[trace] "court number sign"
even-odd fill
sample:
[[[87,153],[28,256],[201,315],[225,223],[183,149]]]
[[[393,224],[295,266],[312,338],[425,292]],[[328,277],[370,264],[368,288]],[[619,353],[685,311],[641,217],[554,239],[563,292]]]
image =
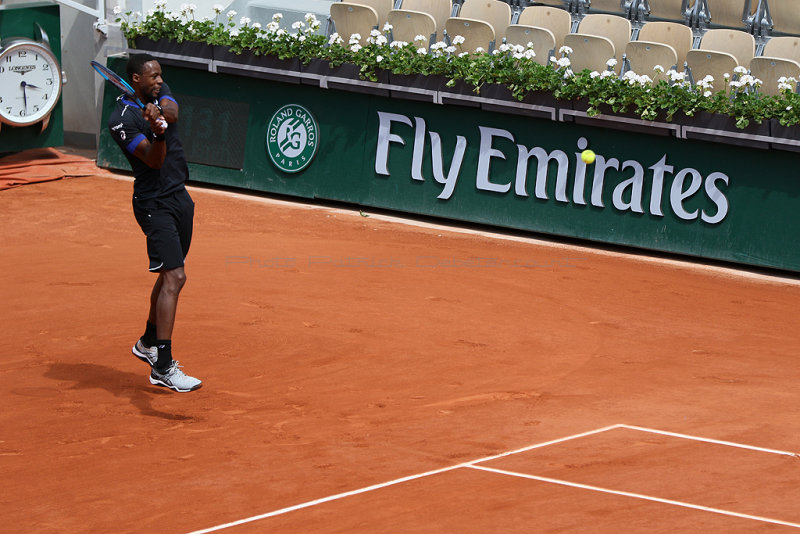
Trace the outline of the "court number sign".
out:
[[[296,173],[306,168],[312,161],[319,145],[319,130],[317,122],[309,110],[297,104],[288,104],[277,110],[270,120],[267,127],[266,150],[273,164],[281,170],[287,173]]]

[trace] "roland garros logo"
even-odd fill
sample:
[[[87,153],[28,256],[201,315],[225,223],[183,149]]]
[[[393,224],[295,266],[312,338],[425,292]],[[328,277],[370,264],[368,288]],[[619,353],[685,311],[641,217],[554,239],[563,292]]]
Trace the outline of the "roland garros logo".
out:
[[[269,122],[267,129],[266,149],[272,162],[281,170],[288,173],[296,173],[307,167],[311,162],[316,152],[319,142],[319,129],[316,121],[310,112],[305,108],[296,104],[289,104],[281,108],[274,114]]]

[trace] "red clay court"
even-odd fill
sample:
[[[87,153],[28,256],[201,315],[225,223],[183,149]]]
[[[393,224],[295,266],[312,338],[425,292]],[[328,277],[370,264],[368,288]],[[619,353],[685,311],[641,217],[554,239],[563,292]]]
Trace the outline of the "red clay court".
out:
[[[295,533],[696,532],[797,532],[800,527],[800,387],[798,277],[751,273],[745,270],[433,226],[346,209],[306,205],[192,187],[196,208],[195,233],[173,338],[176,358],[205,383],[201,390],[183,395],[149,385],[147,367],[129,352],[144,326],[153,275],[148,272],[143,237],[130,211],[131,178],[113,175],[76,159],[53,176],[81,176],[0,190],[2,362],[0,366],[0,464],[4,486],[0,503],[4,532],[291,532]],[[14,171],[42,176],[44,166]]]

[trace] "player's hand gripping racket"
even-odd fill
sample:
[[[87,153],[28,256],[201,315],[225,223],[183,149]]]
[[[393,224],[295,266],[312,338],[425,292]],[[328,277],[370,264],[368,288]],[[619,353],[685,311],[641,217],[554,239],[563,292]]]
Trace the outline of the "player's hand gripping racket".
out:
[[[136,96],[135,92],[128,82],[111,70],[96,61],[91,61],[90,64],[104,79],[113,85],[127,97],[138,105],[142,109],[146,108],[145,104]],[[163,117],[158,120],[164,128],[168,127],[166,121]]]

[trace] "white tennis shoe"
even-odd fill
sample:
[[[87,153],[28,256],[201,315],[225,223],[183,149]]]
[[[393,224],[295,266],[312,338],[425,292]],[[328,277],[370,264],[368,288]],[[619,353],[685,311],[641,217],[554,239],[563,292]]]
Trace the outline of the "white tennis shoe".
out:
[[[140,337],[132,348],[132,353],[141,360],[149,364],[151,368],[155,365],[158,357],[157,346],[149,347],[145,346]]]
[[[199,379],[186,375],[180,368],[178,361],[173,361],[169,368],[164,373],[160,373],[154,368],[151,370],[150,379],[151,384],[166,387],[174,390],[178,392],[187,392],[195,390],[201,387],[202,383]]]

